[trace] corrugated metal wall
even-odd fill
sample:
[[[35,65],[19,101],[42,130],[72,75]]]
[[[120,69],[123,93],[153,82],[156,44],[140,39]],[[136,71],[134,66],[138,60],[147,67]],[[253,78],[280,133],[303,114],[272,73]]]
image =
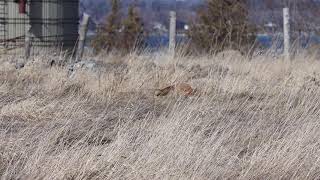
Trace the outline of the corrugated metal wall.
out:
[[[2,45],[11,46],[16,46],[23,45],[25,32],[28,26],[32,27],[30,31],[33,36],[32,41],[33,46],[47,46],[62,45],[66,47],[72,47],[74,46],[78,36],[78,32],[79,0],[27,0],[27,15],[19,14],[19,5],[13,1],[15,0],[1,0],[0,5],[0,28],[0,41]],[[1,9],[3,9],[4,13],[1,13]],[[1,26],[4,27],[2,31]]]
[[[25,25],[27,22],[27,16],[23,14],[20,14],[18,13],[19,9],[17,3],[11,2],[13,1],[8,1],[7,4],[7,16],[6,20],[7,20],[6,26],[6,30],[7,38],[11,40],[11,39],[20,38],[25,35]]]
[[[0,47],[2,43],[1,39],[2,40],[5,39],[6,36],[5,31],[6,30],[5,27],[6,29],[5,23],[6,11],[5,7],[6,7],[5,1],[0,1]]]
[[[16,44],[15,42],[17,38],[22,38],[23,35],[24,37],[25,31],[25,26],[27,18],[27,16],[22,14],[16,13],[17,11],[18,13],[18,8],[17,4],[12,1],[6,0],[2,0],[0,3],[0,45],[5,46],[3,45],[10,46]]]

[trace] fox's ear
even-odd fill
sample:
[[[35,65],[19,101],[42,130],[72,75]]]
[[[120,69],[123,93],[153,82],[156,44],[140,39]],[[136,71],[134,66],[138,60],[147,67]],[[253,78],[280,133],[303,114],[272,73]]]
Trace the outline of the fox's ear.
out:
[[[198,90],[199,89],[195,88],[194,87],[193,92],[198,92]]]
[[[161,90],[157,89],[156,89],[154,93],[155,96],[160,96],[161,92]]]
[[[195,88],[193,93],[195,94],[199,93],[199,92],[197,88]]]

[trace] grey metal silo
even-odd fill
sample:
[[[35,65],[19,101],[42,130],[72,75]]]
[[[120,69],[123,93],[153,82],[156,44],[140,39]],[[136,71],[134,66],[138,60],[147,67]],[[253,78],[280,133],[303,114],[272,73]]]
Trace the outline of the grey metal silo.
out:
[[[2,0],[0,3],[0,24],[3,24],[2,29],[0,26],[0,41],[2,45],[11,46],[19,46],[23,44],[26,31],[30,29],[30,34],[32,37],[32,46],[52,46],[61,45],[65,47],[73,47],[77,41],[78,35],[79,7],[79,0]],[[25,9],[26,15],[21,10],[21,2],[26,2]],[[2,14],[1,9],[4,9]]]

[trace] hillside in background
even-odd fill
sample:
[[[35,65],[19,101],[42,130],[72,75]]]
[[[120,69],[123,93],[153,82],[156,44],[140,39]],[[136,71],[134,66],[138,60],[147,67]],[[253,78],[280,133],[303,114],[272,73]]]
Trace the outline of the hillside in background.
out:
[[[282,8],[287,5],[291,10],[291,23],[292,39],[299,39],[299,43],[302,47],[306,47],[309,44],[320,43],[320,20],[313,17],[319,17],[320,13],[320,1],[316,0],[295,0],[285,3],[284,1],[270,0],[248,0],[249,17],[251,22],[257,26],[258,30],[257,40],[265,47],[269,47],[274,44],[281,49],[283,36],[282,35],[282,23],[283,25]],[[149,35],[147,41],[148,47],[157,48],[160,46],[168,46],[169,12],[171,10],[176,9],[177,13],[177,26],[178,32],[182,32],[182,39],[177,41],[187,41],[184,29],[185,25],[189,25],[195,22],[199,9],[205,7],[205,0],[182,0],[178,1],[168,0],[141,0],[136,2],[138,9],[143,21],[144,27],[144,31]],[[110,6],[107,0],[82,0],[80,6],[81,13],[85,12],[91,15],[92,19],[89,29],[90,29],[90,36],[93,37],[97,26],[105,23],[105,17],[109,14]],[[121,14],[125,17],[129,6],[133,1],[131,0],[121,0]]]
[[[290,7],[292,11],[292,22],[294,22],[293,26],[296,31],[306,31],[315,30],[319,31],[320,27],[320,23],[318,19],[313,17],[319,17],[320,13],[320,0],[293,0],[288,2],[273,0],[248,0],[248,7],[250,10],[250,17],[251,21],[258,25],[260,29],[264,29],[269,25],[273,24],[277,30],[281,30],[282,22],[282,8],[286,6]],[[189,22],[196,17],[196,13],[200,6],[204,4],[205,0],[180,0],[176,1],[172,0],[141,0],[137,1],[137,5],[143,18],[146,28],[149,29],[155,23],[160,23],[168,27],[168,11],[176,7],[177,11],[178,21],[185,22]],[[81,0],[80,11],[89,13],[92,17],[92,20],[97,24],[104,22],[104,17],[108,14],[109,10],[108,0]],[[126,14],[127,7],[134,1],[130,0],[122,0],[122,14]]]
[[[178,16],[178,21],[186,22],[191,21],[191,19],[195,17],[197,9],[201,4],[204,0],[195,0],[187,1],[179,0],[181,1],[165,0],[141,0],[136,3],[140,13],[143,19],[146,29],[150,29],[157,23],[161,24],[167,27],[168,25],[168,18],[169,11],[176,7]],[[82,0],[80,4],[80,11],[81,13],[85,12],[91,15],[93,22],[97,24],[103,23],[105,17],[108,13],[110,9],[110,5],[109,5],[107,0],[98,0],[94,1],[90,0]],[[126,16],[127,9],[132,2],[132,0],[121,0],[121,6],[122,14]]]

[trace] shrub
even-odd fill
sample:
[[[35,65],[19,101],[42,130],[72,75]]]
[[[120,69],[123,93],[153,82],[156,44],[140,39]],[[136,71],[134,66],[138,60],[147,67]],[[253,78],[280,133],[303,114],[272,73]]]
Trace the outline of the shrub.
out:
[[[120,4],[119,0],[111,0],[111,5],[112,7],[111,12],[107,18],[106,19],[106,23],[98,28],[98,30],[97,34],[92,43],[92,45],[96,52],[100,52],[103,48],[104,49],[108,51],[112,50],[115,46],[116,48],[118,43],[120,30],[121,24],[121,18],[119,10],[120,6]]]
[[[143,45],[143,24],[141,19],[137,11],[136,10],[134,5],[131,5],[128,10],[128,15],[126,19],[121,23],[123,23],[122,40],[122,45],[120,48],[125,51],[128,52],[132,50],[133,49],[137,48],[142,45]]]
[[[134,4],[131,5],[128,10],[128,16],[123,21],[120,12],[120,0],[111,0],[111,4],[112,8],[111,12],[107,18],[105,25],[99,26],[97,34],[92,43],[93,47],[97,53],[103,50],[108,51],[106,52],[113,51],[118,51],[126,53],[133,49],[142,44],[143,36],[142,38],[143,30],[143,25],[138,13],[135,8]]]
[[[214,52],[218,52],[228,48],[231,49],[238,50],[242,52],[247,52],[253,45],[255,40],[256,28],[249,22],[248,17],[248,11],[247,6],[245,0],[207,0],[206,5],[200,9],[198,13],[197,22],[193,24],[188,34],[191,41],[191,45],[192,49],[197,50],[203,51],[207,52],[213,50]]]

